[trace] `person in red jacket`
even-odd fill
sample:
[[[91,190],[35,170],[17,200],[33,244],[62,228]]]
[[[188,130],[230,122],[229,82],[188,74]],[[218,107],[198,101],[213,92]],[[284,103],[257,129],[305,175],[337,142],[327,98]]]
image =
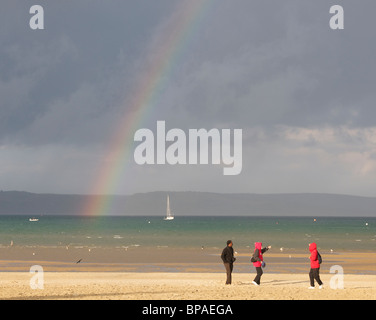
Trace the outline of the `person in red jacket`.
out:
[[[310,243],[309,246],[309,250],[311,253],[310,257],[311,267],[309,274],[310,281],[310,285],[309,289],[315,289],[314,280],[316,280],[319,285],[319,288],[322,289],[323,284],[320,278],[319,272],[320,270],[320,265],[318,257],[319,257],[319,254],[317,250],[317,246],[316,243]]]
[[[251,261],[256,269],[257,274],[253,281],[252,282],[254,285],[259,286],[260,284],[261,277],[263,273],[262,268],[263,267],[265,266],[265,262],[263,260],[263,255],[267,250],[271,248],[271,246],[266,247],[262,249],[262,243],[260,242],[256,242],[255,244],[255,248],[254,253],[251,259]]]

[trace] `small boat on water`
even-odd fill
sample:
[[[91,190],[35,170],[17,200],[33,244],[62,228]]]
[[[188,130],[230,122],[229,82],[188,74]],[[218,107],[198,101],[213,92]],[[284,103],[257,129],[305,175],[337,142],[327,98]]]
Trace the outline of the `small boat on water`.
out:
[[[29,218],[30,223],[31,222],[36,222],[40,220],[37,218]]]
[[[171,212],[170,207],[169,194],[167,197],[167,207],[166,218],[165,216],[164,220],[173,220],[174,218],[174,216]]]

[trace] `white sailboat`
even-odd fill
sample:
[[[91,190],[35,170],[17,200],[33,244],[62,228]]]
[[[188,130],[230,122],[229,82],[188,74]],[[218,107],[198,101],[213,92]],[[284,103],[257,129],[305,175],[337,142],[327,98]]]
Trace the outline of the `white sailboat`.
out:
[[[165,216],[164,220],[173,220],[174,218],[173,214],[171,212],[170,207],[169,194],[167,197],[167,207],[166,218]]]

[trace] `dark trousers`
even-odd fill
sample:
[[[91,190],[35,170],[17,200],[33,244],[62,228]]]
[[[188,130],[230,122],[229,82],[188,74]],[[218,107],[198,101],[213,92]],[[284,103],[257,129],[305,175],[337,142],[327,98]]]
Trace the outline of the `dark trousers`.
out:
[[[314,287],[314,280],[316,280],[319,285],[321,285],[323,284],[320,278],[319,272],[320,270],[320,268],[311,268],[309,273],[310,283],[311,287]]]
[[[227,276],[226,283],[227,284],[231,284],[232,280],[233,263],[224,263],[224,264],[226,271]]]
[[[259,285],[260,285],[261,275],[262,277],[263,271],[261,267],[256,267],[256,270],[257,274],[255,278],[254,279],[255,282]]]

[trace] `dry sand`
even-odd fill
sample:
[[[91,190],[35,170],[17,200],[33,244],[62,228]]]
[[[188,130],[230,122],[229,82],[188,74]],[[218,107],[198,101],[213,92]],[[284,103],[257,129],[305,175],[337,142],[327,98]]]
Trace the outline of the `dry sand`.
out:
[[[44,289],[31,289],[30,284],[31,274],[23,272],[1,272],[0,277],[0,299],[101,299],[152,300],[223,300],[234,299],[238,300],[259,299],[308,300],[317,299],[321,300],[330,299],[376,299],[376,275],[344,275],[344,289],[331,289],[329,285],[331,274],[323,274],[321,277],[324,283],[324,289],[315,288],[314,290],[309,290],[308,274],[264,274],[261,286],[257,287],[251,284],[253,274],[233,274],[233,285],[224,285],[224,274],[216,273],[125,273],[103,272],[44,272]]]

